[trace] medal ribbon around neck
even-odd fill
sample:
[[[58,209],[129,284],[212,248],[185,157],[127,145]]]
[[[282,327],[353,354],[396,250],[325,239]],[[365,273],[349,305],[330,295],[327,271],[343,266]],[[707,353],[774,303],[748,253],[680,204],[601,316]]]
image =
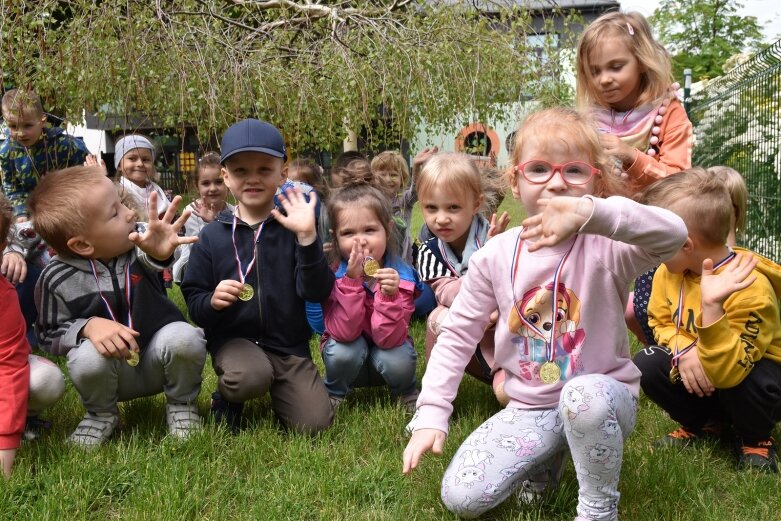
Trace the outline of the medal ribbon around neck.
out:
[[[685,280],[682,280],[679,291],[678,318],[676,322],[676,332],[675,336],[676,340],[672,361],[673,371],[677,372],[680,357],[697,345],[697,338],[688,345],[682,349],[679,349],[679,335],[682,325],[683,319],[682,321],[684,298],[684,292]],[[731,252],[714,266],[712,271],[714,271],[730,262],[737,254],[732,249],[728,247]]]
[[[556,318],[558,309],[558,286],[561,274],[565,263],[573,249],[577,238],[577,234],[575,239],[567,251],[562,257],[555,271],[553,281],[553,295],[552,304],[551,329],[549,337],[549,341],[546,341],[546,363],[554,363],[555,355]],[[513,296],[513,304],[517,312],[522,323],[536,332],[543,338],[545,338],[545,333],[532,323],[525,318],[515,298],[515,294],[514,287],[522,248],[521,233],[519,233],[516,243],[515,250],[513,255],[511,277],[511,289]]]
[[[125,290],[125,297],[127,305],[127,327],[132,329],[133,325],[131,309],[131,287],[130,266],[129,263],[125,271],[125,281],[126,285]],[[105,306],[111,319],[116,322],[121,322],[117,319],[111,306],[105,297],[102,291],[101,291],[95,263],[92,259],[89,259],[91,270],[97,286],[99,295]]]
[[[235,258],[238,270],[239,280],[244,285],[246,277],[250,272],[256,261],[257,254],[257,250],[256,246],[260,238],[265,221],[261,222],[261,223],[254,235],[253,246],[253,257],[245,270],[242,270],[241,261],[238,252],[235,239],[235,231],[237,226],[238,218],[235,211],[233,215],[232,230],[231,235]]]
[[[460,277],[460,274],[450,262],[444,245],[444,241],[438,239],[438,244],[441,255],[446,265],[451,272],[455,277]],[[474,241],[477,246],[477,251],[483,246],[479,238],[480,225],[476,226],[474,237]]]

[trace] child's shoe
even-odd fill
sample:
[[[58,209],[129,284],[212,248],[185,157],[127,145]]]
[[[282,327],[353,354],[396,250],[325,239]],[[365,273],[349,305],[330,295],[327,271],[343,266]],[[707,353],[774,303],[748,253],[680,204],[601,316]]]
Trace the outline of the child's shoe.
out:
[[[233,434],[239,433],[242,416],[243,403],[235,403],[226,401],[219,392],[213,392],[211,398],[210,413],[216,426],[217,425],[225,424],[230,429]]]
[[[419,392],[416,388],[414,391],[406,394],[399,397],[399,401],[404,409],[410,414],[414,414],[416,411],[416,404],[419,396]]]
[[[721,435],[721,428],[720,424],[710,423],[704,426],[699,430],[694,430],[682,426],[653,443],[656,448],[669,447],[683,448],[688,446],[693,442],[705,439],[718,439]]]
[[[737,465],[739,470],[752,469],[767,472],[778,473],[777,460],[777,449],[773,437],[753,443],[748,444],[739,440],[737,448],[738,456],[738,461]]]
[[[41,420],[37,415],[32,416],[27,416],[26,423],[22,438],[26,441],[31,442],[36,440],[42,435],[44,430],[48,430],[51,426],[51,422],[45,420]]]
[[[73,432],[68,439],[71,443],[86,447],[94,447],[100,445],[110,438],[119,422],[119,415],[113,412],[95,413],[88,411],[82,420]]]
[[[565,450],[559,452],[553,459],[550,469],[541,472],[523,481],[521,485],[516,492],[517,499],[522,504],[528,505],[540,501],[547,492],[557,488],[564,470],[565,465],[569,452]]]
[[[169,429],[169,433],[174,437],[181,439],[185,439],[195,432],[201,429],[201,420],[196,404],[178,403],[166,403],[166,418]]]

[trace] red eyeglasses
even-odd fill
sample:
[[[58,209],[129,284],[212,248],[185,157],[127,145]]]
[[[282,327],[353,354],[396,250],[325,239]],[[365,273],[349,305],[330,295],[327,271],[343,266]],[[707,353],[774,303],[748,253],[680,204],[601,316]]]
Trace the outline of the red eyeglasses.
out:
[[[591,180],[594,175],[600,175],[600,170],[589,163],[578,161],[570,162],[562,164],[552,164],[546,161],[540,160],[531,160],[517,166],[516,170],[521,173],[526,180],[533,184],[543,184],[547,182],[554,176],[556,172],[560,172],[563,179],[568,185],[582,185]]]

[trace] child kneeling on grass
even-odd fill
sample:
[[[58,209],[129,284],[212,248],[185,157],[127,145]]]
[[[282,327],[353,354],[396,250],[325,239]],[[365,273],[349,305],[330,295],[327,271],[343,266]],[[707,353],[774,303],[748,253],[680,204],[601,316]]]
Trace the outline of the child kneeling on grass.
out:
[[[688,238],[680,250],[663,264],[655,274],[649,305],[649,323],[653,329],[656,343],[637,354],[633,359],[642,372],[641,384],[643,391],[682,426],[659,441],[658,445],[686,446],[696,439],[719,434],[723,423],[730,424],[735,431],[738,467],[777,472],[776,444],[770,434],[781,417],[781,323],[778,298],[781,293],[781,267],[751,252],[726,246],[734,214],[724,177],[695,168],[656,182],[643,193],[644,202],[669,209],[681,216],[688,227]]]
[[[173,253],[178,245],[196,241],[196,237],[179,237],[177,233],[187,219],[189,211],[172,223],[180,198],[176,198],[162,218],[158,220],[156,192],[149,197],[149,222],[143,230],[137,227],[134,213],[120,202],[118,189],[99,167],[75,167],[46,175],[31,195],[29,205],[35,230],[57,253],[40,277],[36,290],[36,301],[39,311],[37,329],[40,347],[49,353],[66,357],[70,377],[88,412],[68,439],[79,446],[96,446],[107,440],[120,422],[117,402],[164,392],[166,396],[166,418],[171,435],[183,439],[201,426],[195,401],[200,391],[201,376],[206,354],[203,332],[187,323],[181,313],[168,298],[157,273],[173,262]]]
[[[244,401],[270,394],[272,408],[287,428],[307,433],[316,433],[329,427],[333,419],[328,393],[311,358],[309,343],[311,333],[305,311],[305,301],[320,302],[327,298],[333,286],[334,276],[327,263],[316,230],[315,210],[318,196],[312,191],[308,202],[298,186],[279,195],[280,209],[275,206],[275,192],[285,181],[283,169],[286,152],[283,136],[273,125],[254,119],[245,119],[231,126],[224,134],[221,145],[222,174],[226,185],[238,202],[235,211],[222,211],[201,232],[199,241],[191,250],[189,265],[182,283],[182,289],[192,320],[204,327],[217,379],[217,391],[212,394],[211,411],[216,423],[224,423],[235,432],[240,428]]]

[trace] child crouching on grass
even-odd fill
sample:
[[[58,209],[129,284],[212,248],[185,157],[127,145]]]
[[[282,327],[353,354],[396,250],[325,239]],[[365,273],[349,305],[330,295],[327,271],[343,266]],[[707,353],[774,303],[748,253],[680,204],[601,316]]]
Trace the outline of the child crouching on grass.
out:
[[[418,393],[416,386],[416,354],[409,332],[409,322],[415,307],[414,300],[420,284],[414,269],[401,259],[390,204],[384,193],[369,185],[351,185],[336,191],[329,202],[329,221],[340,263],[336,273],[336,281],[330,296],[323,305],[326,329],[321,342],[323,360],[326,369],[325,382],[332,403],[335,409],[355,386],[388,385],[393,396],[409,410],[414,411]]]
[[[642,372],[641,385],[648,397],[668,413],[681,426],[659,441],[656,445],[682,447],[700,439],[719,435],[723,423],[734,429],[738,468],[777,472],[777,448],[771,433],[781,417],[781,320],[779,316],[779,296],[781,292],[781,267],[757,254],[726,245],[735,214],[725,176],[694,168],[656,182],[643,193],[644,202],[669,209],[682,217],[688,228],[688,238],[680,250],[663,264],[655,274],[648,311],[656,342],[636,355],[633,359]]]
[[[472,255],[469,270],[452,305],[426,369],[416,414],[409,427],[413,432],[403,456],[403,473],[409,473],[429,450],[442,453],[454,399],[465,368],[496,309],[495,364],[506,372],[505,391],[511,400],[507,407],[486,421],[461,444],[442,479],[442,499],[448,509],[463,517],[474,518],[497,506],[534,475],[548,473],[550,489],[555,487],[560,453],[570,451],[579,483],[577,521],[618,518],[618,486],[625,440],[634,429],[640,373],[630,360],[627,331],[623,319],[629,286],[638,274],[671,256],[686,239],[685,225],[673,212],[638,204],[622,197],[601,198],[615,192],[618,181],[602,149],[597,132],[585,117],[569,109],[550,109],[532,114],[516,134],[509,177],[514,197],[522,201],[528,216],[521,227],[496,236]]]
[[[177,245],[197,241],[196,237],[179,237],[177,233],[188,217],[189,211],[173,222],[180,198],[176,198],[160,220],[157,216],[157,193],[149,197],[149,223],[139,231],[134,213],[121,203],[117,188],[99,167],[75,167],[46,175],[31,195],[29,205],[36,232],[58,253],[43,272],[36,288],[36,303],[39,309],[37,329],[41,349],[55,355],[66,356],[69,373],[86,409],[86,414],[69,438],[72,443],[83,446],[95,446],[107,441],[119,423],[118,402],[163,392],[166,396],[166,418],[170,434],[183,439],[201,426],[195,401],[200,390],[202,369],[205,362],[205,342],[202,331],[189,325],[175,305],[168,299],[157,272],[170,264]]]

